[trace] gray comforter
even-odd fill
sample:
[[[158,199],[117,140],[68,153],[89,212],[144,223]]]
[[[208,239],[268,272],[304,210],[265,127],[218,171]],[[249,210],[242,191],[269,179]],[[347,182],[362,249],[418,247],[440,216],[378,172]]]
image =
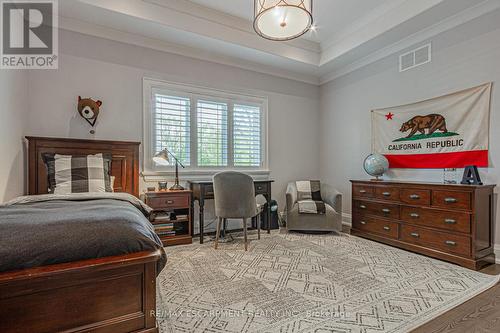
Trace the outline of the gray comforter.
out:
[[[120,193],[97,193],[99,194],[43,195],[21,197],[0,206],[0,272],[22,269],[66,262],[146,251],[160,250],[162,254],[158,264],[158,274],[165,265],[166,256],[161,242],[147,218],[150,208],[131,195]]]

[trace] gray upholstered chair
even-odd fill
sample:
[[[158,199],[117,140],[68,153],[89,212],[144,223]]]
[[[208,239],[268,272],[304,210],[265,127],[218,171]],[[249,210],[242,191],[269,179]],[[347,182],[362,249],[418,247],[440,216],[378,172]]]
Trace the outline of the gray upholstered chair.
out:
[[[287,187],[286,196],[286,213],[287,219],[286,224],[288,230],[301,231],[333,231],[340,232],[342,228],[342,197],[341,193],[337,191],[330,186],[326,184],[321,183],[321,194],[326,210],[325,214],[299,214],[297,199],[297,188],[295,182],[290,182]]]
[[[257,205],[255,196],[254,181],[250,176],[243,173],[231,171],[221,172],[213,176],[214,197],[215,207],[215,214],[218,218],[216,231],[215,246],[217,250],[221,225],[227,218],[239,218],[243,219],[243,226],[245,246],[245,252],[248,248],[247,241],[247,220],[257,216],[260,211]],[[260,240],[260,224],[257,220],[258,236]]]

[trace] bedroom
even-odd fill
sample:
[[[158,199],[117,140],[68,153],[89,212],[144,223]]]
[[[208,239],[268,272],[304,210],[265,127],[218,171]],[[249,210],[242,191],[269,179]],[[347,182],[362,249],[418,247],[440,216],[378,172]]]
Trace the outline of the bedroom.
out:
[[[156,167],[151,158],[166,146],[154,146],[148,97],[157,89],[189,104],[190,135],[183,137],[192,149],[172,151],[187,168],[179,167],[180,185],[189,189],[192,183],[208,181],[227,164],[235,166],[235,156],[222,149],[217,158],[224,160],[218,167],[198,167],[203,150],[199,150],[196,106],[202,96],[225,106],[233,119],[238,106],[258,106],[261,113],[258,165],[238,168],[262,183],[277,202],[278,213],[285,212],[287,185],[300,180],[320,180],[342,193],[341,222],[346,236],[352,221],[352,179],[371,180],[363,168],[363,161],[373,150],[371,111],[425,101],[492,82],[488,130],[481,132],[489,142],[488,166],[478,168],[483,184],[496,184],[500,176],[497,166],[500,156],[497,82],[500,77],[500,3],[496,1],[441,0],[417,2],[400,0],[372,1],[314,0],[312,30],[291,41],[270,41],[258,35],[252,26],[255,1],[182,1],[160,0],[134,1],[63,0],[57,4],[57,69],[0,69],[0,99],[3,103],[0,127],[0,202],[6,202],[31,192],[29,148],[25,137],[82,139],[92,154],[116,150],[116,146],[99,149],[93,140],[138,142],[137,176],[113,170],[128,185],[137,178],[137,195],[142,195],[152,186],[158,191],[160,182],[166,181],[169,189],[175,182],[175,167]],[[293,296],[279,295],[278,300],[292,309],[300,299],[305,306],[296,311],[305,316],[303,330],[311,330],[322,322],[310,315],[320,302],[331,302],[331,293],[346,292],[359,300],[364,288],[391,287],[388,276],[410,269],[397,255],[405,255],[421,270],[432,265],[437,274],[446,274],[437,263],[463,275],[462,266],[441,261],[430,253],[399,252],[397,245],[370,241],[365,237],[338,238],[336,234],[287,233],[284,226],[258,238],[255,229],[248,232],[250,256],[244,254],[241,219],[227,221],[234,239],[213,252],[216,217],[214,199],[207,200],[200,215],[200,198],[192,203],[189,238],[191,245],[166,246],[167,264],[157,279],[157,319],[154,325],[164,332],[184,330],[252,331],[269,325],[269,331],[279,330],[279,324],[296,323],[292,314],[249,321],[237,315],[178,317],[167,314],[178,309],[216,311],[277,311],[277,306],[258,295],[294,290]],[[386,321],[378,312],[365,323],[353,323],[352,331],[362,330],[365,325],[382,325],[379,331],[417,331],[434,332],[461,319],[499,293],[498,286],[487,290],[480,300],[472,289],[456,294],[456,301],[444,300],[445,316],[433,306],[419,319],[405,319],[404,312],[413,310],[406,302],[393,305],[404,314],[391,314]],[[444,183],[444,168],[390,168],[382,179],[399,182]],[[78,96],[103,101],[94,127],[77,112]],[[428,45],[428,62],[400,72],[400,56]],[[348,239],[359,239],[359,243],[341,245],[374,251],[363,259],[363,251],[331,258],[323,249]],[[490,252],[500,255],[500,236],[497,191],[494,187]],[[108,325],[114,313],[105,313],[102,317],[86,319],[64,329],[93,330],[85,325]],[[485,330],[500,313],[494,306],[467,326]],[[125,306],[118,322],[141,316]],[[59,304],[74,304],[73,293],[62,292]],[[376,262],[382,252],[396,256],[385,266]],[[25,299],[37,312],[42,303],[28,294]],[[183,294],[202,301],[191,306],[181,301]],[[55,326],[66,323],[57,310],[52,312]],[[481,269],[492,276],[500,272],[495,264]],[[110,292],[102,302],[119,302],[119,295]],[[450,176],[460,183],[464,168],[458,168]],[[199,243],[200,220],[205,232],[203,248]],[[203,278],[230,279],[207,285]],[[358,273],[343,278],[342,273],[350,267]],[[199,251],[199,257],[188,258],[188,249]],[[0,322],[19,328],[5,317],[3,311]],[[168,294],[165,285],[174,286],[179,293]],[[35,326],[30,332],[57,330]],[[37,172],[47,171],[39,159]],[[214,269],[199,267],[201,260]],[[356,292],[350,290],[355,284],[363,286]],[[232,147],[229,136],[222,146]],[[237,326],[247,321],[258,326]],[[229,305],[231,294],[239,301]],[[70,153],[83,147],[64,148]],[[327,261],[323,267],[312,259]],[[19,288],[30,286],[20,279]],[[249,266],[248,271],[237,271],[239,267]],[[288,260],[300,266],[287,267]],[[485,289],[486,282],[473,288]],[[249,283],[236,284],[246,277]],[[33,318],[33,326],[43,320]],[[339,323],[337,317],[326,322]],[[351,260],[341,264],[346,255]]]

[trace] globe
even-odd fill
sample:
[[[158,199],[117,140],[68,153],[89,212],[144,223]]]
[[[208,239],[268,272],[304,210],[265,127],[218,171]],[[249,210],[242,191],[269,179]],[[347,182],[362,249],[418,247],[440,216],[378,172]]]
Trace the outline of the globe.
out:
[[[378,154],[369,154],[364,161],[364,170],[370,175],[376,177],[377,181],[389,168],[389,162],[385,156]]]

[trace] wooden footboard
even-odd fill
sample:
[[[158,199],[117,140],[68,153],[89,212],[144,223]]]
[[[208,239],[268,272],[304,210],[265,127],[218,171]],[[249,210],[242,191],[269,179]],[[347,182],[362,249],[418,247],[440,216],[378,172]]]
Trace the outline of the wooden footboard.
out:
[[[0,332],[28,332],[32,333],[53,332],[97,332],[101,333],[144,332],[158,332],[154,314],[156,303],[156,263],[160,256],[160,251],[155,252],[144,252],[40,267],[12,272],[0,273]]]

